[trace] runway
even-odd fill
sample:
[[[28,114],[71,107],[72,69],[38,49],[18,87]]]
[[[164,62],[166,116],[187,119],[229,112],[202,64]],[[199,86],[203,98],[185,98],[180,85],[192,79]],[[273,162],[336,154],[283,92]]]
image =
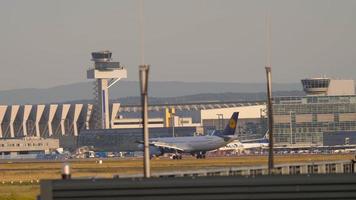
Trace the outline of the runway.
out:
[[[0,182],[19,181],[25,182],[34,181],[42,179],[55,179],[60,178],[62,166],[64,162],[70,163],[72,176],[74,178],[112,177],[115,175],[123,176],[128,175],[138,175],[142,174],[143,166],[142,158],[122,158],[120,159],[103,159],[101,164],[97,161],[100,159],[89,159],[58,161],[21,161],[19,162],[13,161],[0,164]],[[267,165],[267,156],[251,156],[217,157],[209,157],[205,159],[198,159],[188,156],[180,160],[171,160],[167,158],[152,159],[151,164],[152,173],[158,173],[174,171],[187,171],[226,167],[252,166],[259,165]],[[279,155],[275,156],[275,163],[278,164],[304,162],[330,161],[333,160],[350,160],[354,158],[354,154],[332,154],[328,155],[306,154],[301,154],[297,155]]]

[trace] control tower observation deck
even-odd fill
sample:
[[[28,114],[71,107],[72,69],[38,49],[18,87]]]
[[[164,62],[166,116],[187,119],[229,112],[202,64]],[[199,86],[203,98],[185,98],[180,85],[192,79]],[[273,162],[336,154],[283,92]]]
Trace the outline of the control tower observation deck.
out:
[[[95,128],[104,129],[110,129],[109,92],[109,88],[116,83],[121,79],[127,77],[127,70],[118,62],[113,62],[111,58],[112,54],[110,51],[99,51],[92,53],[92,61],[94,61],[94,68],[90,68],[87,72],[87,79],[96,79],[95,96],[96,103],[94,106],[94,111],[93,115],[95,123]]]
[[[338,80],[327,78],[306,78],[308,79],[303,79],[301,80],[303,87],[304,93],[305,91],[308,96],[330,96],[349,95],[355,95],[355,85],[354,80]]]

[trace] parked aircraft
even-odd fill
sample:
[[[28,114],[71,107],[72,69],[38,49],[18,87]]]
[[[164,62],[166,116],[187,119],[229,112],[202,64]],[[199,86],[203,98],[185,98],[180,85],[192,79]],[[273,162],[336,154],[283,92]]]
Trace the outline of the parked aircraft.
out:
[[[233,141],[237,138],[235,134],[239,112],[234,112],[225,128],[223,132],[216,133],[211,135],[203,136],[174,137],[162,138],[154,138],[150,139],[150,152],[151,156],[161,156],[167,153],[173,153],[172,159],[182,159],[182,153],[189,153],[193,155],[198,159],[205,158],[206,152],[218,149],[224,146]]]
[[[268,148],[269,144],[268,138],[268,134],[266,134],[263,138],[259,139],[245,140],[239,140],[237,139],[229,143],[225,146],[219,149],[220,150],[235,150],[240,151],[254,149],[263,149]]]

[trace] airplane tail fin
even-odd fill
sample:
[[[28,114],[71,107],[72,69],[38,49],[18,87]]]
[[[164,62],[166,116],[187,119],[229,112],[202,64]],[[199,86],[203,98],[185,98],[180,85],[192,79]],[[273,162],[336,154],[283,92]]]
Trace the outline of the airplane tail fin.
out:
[[[268,139],[269,137],[269,130],[267,130],[263,138],[264,139]]]
[[[265,136],[264,134],[263,140],[265,143],[269,143],[269,130],[267,130]]]
[[[237,122],[239,114],[239,112],[234,112],[224,130],[221,134],[222,135],[234,135],[235,133],[236,128],[237,126]]]
[[[265,137],[259,138],[261,139],[256,139],[255,142],[260,143],[269,143],[269,130],[267,130],[267,131],[264,136]],[[251,141],[253,141],[252,139]]]

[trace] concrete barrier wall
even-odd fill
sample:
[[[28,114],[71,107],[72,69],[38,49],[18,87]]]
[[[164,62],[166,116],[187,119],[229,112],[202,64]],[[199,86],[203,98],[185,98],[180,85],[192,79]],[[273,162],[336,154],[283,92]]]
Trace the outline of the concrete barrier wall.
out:
[[[74,199],[78,200],[85,199],[130,199],[134,200],[138,199],[167,200],[173,199],[177,200],[194,199],[248,199],[252,200],[293,199],[356,199],[356,174],[333,174],[331,175],[296,175],[286,176],[282,175],[266,176],[218,176],[196,177],[179,177],[157,178],[142,179],[138,178],[134,179],[118,179],[56,180],[49,180],[41,181],[41,194],[40,199],[45,200],[64,199]]]
[[[354,162],[350,160],[344,160],[342,161],[313,162],[303,163],[297,163],[289,164],[275,165],[274,174],[279,175],[288,175],[321,174],[332,174],[351,173],[355,172]],[[160,177],[169,177],[202,176],[221,176],[234,175],[251,176],[266,175],[268,174],[268,170],[267,166],[249,166],[247,167],[241,167],[219,168],[212,168],[195,171],[184,171],[166,172],[154,173],[153,176]],[[130,178],[137,177],[136,175],[132,176],[125,176],[126,178]]]

